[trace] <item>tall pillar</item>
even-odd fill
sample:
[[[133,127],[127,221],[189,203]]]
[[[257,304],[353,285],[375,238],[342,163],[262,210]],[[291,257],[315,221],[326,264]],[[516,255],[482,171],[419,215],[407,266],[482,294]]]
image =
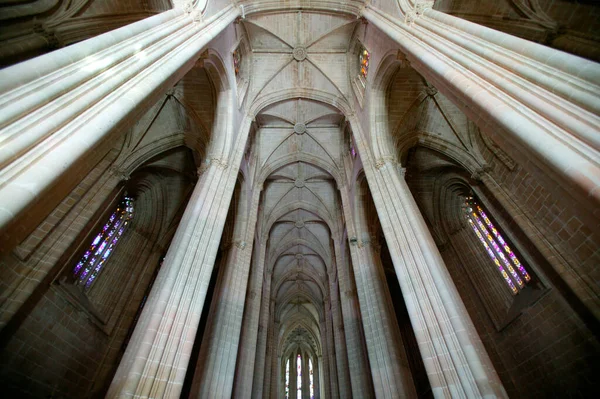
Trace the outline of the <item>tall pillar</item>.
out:
[[[310,383],[308,363],[309,356],[305,351],[302,355],[302,399],[310,399]]]
[[[330,374],[330,363],[329,358],[327,355],[330,351],[329,342],[327,338],[326,324],[324,319],[320,319],[320,326],[322,349],[322,354],[321,359],[322,369],[321,381],[323,388],[322,392],[325,398],[333,398],[332,393],[331,381]]]
[[[387,162],[377,168],[365,167],[365,171],[408,311],[434,396],[439,397],[506,397],[506,393],[483,346],[421,214],[398,167],[391,162]]]
[[[270,318],[269,320],[271,301],[271,285],[272,275],[270,271],[267,271],[264,276],[261,305],[260,306],[260,319],[257,332],[256,351],[256,358],[253,371],[252,398],[257,399],[263,399],[265,368],[266,364],[268,329]]]
[[[294,353],[290,358],[290,399],[300,399],[302,398],[297,398],[297,361],[295,351]]]
[[[331,395],[331,397],[340,397],[338,379],[337,358],[337,354],[335,350],[334,332],[332,314],[331,296],[330,295],[325,299],[325,304],[329,303],[329,308],[325,310],[325,328],[327,343],[329,349],[326,353],[328,356],[329,372]]]
[[[373,388],[370,376],[371,372],[369,366],[367,354],[364,344],[364,336],[357,294],[351,269],[349,256],[342,253],[340,240],[334,240],[334,246],[338,271],[338,278],[340,293],[340,302],[342,311],[349,369],[352,393],[352,397],[357,398],[374,398]]]
[[[337,377],[339,393],[339,398],[350,398],[352,397],[346,344],[344,328],[340,307],[340,302],[337,275],[335,270],[329,274],[329,285],[330,293],[331,311],[333,322],[332,324],[336,358]],[[335,258],[333,263],[335,264]]]
[[[11,139],[4,142],[0,157],[0,168],[4,169],[0,177],[0,232],[12,229],[20,216],[45,193],[73,172],[73,168],[81,166],[80,158],[114,133],[130,124],[191,69],[206,45],[239,16],[239,9],[232,5],[201,21],[195,12],[189,13],[177,8],[71,46],[50,53],[0,71],[0,135]],[[20,230],[0,239],[6,245],[22,232]],[[47,206],[48,210],[53,209],[52,203]]]
[[[391,299],[379,253],[379,246],[374,241],[373,223],[366,211],[369,205],[366,201],[361,204],[362,199],[369,199],[367,189],[357,184],[356,212],[352,213],[350,208],[346,190],[341,191],[346,220],[355,222],[348,225],[348,230],[352,262],[359,301],[374,390],[376,398],[391,398],[414,397],[416,393]]]
[[[257,189],[252,195],[251,206],[250,210],[245,210],[243,205],[247,199],[245,194],[239,196],[241,210],[236,213],[235,224],[242,230],[239,237],[234,237],[235,241],[229,249],[226,261],[220,269],[215,292],[217,300],[212,301],[209,319],[204,335],[190,396],[195,397],[230,398],[232,394],[237,355],[246,295],[253,243],[254,231],[256,223],[260,193]],[[238,207],[238,203],[231,206]]]
[[[600,197],[600,65],[596,63],[463,20],[431,9],[433,1],[413,1],[401,0],[400,5],[406,18],[391,17],[371,3],[362,11],[364,17],[398,44],[414,68],[454,103],[504,150],[518,158],[528,157],[541,169],[552,171],[565,187],[570,187],[573,196],[582,200],[583,204],[589,203],[590,196],[598,205]],[[596,293],[595,312],[600,315],[600,302]]]
[[[111,385],[107,397],[151,396],[156,398],[178,396],[181,390],[200,318],[221,235],[226,217],[245,143],[241,132],[231,164],[227,166],[219,160],[213,160],[201,175],[189,201],[148,300]],[[251,122],[247,119],[245,126],[247,131]]]
[[[313,373],[314,385],[315,399],[321,399],[320,373],[320,370],[319,357],[316,357],[312,359],[313,363]]]
[[[261,293],[263,289],[264,269],[264,262],[266,251],[266,243],[260,242],[257,258],[252,267],[246,299],[240,340],[238,360],[236,366],[234,390],[233,398],[241,398],[248,395],[248,392],[253,392],[253,379],[255,368],[255,363],[258,347],[259,322],[261,313]]]
[[[238,16],[237,8],[227,7],[223,11],[200,22],[181,9],[175,9],[65,48],[53,52],[0,71],[0,135],[3,139],[0,157],[0,252],[9,251],[31,231],[57,206],[59,201],[95,166],[91,154],[119,135],[128,127],[191,69],[206,45]],[[32,294],[48,272],[46,267],[21,273],[12,283],[15,288],[8,299],[0,304],[3,322],[9,320]],[[37,212],[28,212],[34,205]]]

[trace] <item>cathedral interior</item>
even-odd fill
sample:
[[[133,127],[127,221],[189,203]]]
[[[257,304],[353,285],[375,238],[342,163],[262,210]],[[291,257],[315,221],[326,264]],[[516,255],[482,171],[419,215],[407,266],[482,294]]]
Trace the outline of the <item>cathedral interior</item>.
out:
[[[271,398],[275,399],[394,398],[600,398],[600,10],[594,0],[2,0],[0,4],[0,376],[5,398]]]

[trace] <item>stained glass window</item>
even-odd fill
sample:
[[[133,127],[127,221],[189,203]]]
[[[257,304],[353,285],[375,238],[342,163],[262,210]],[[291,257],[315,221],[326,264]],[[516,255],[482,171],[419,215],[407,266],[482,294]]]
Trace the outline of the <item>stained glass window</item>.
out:
[[[360,52],[359,55],[359,67],[360,75],[364,78],[366,79],[368,74],[369,65],[370,53],[363,47]]]
[[[309,384],[310,390],[310,399],[314,399],[315,398],[314,393],[314,387],[313,372],[313,368],[311,359],[309,357],[309,376],[310,386]]]
[[[289,358],[286,362],[285,382],[285,399],[289,399],[290,395],[290,363]]]
[[[96,235],[89,248],[83,255],[75,267],[73,273],[76,280],[76,284],[83,286],[84,290],[89,289],[114,250],[118,241],[122,236],[129,224],[133,216],[133,199],[127,196],[124,196],[100,232]]]
[[[302,390],[302,381],[301,376],[302,378],[301,356],[302,355],[298,354],[297,359],[297,398],[301,398]]]
[[[525,287],[525,283],[532,279],[524,267],[505,240],[500,232],[493,224],[480,204],[471,196],[465,198],[464,210],[467,221],[490,257],[504,280],[514,295],[518,294],[519,291]]]
[[[239,77],[242,60],[242,59],[241,53],[238,47],[233,53],[233,60],[235,75],[237,77]]]

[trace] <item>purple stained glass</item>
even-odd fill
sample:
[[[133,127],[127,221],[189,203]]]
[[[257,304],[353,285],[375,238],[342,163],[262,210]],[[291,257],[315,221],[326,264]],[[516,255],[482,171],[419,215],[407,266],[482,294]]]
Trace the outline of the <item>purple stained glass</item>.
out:
[[[510,289],[514,294],[518,293],[518,288],[524,288],[525,285],[523,279],[529,282],[531,278],[520,262],[514,254],[500,233],[487,216],[480,205],[471,197],[467,197],[465,203],[465,214],[473,230],[498,268]]]
[[[113,252],[115,246],[122,235],[133,216],[134,209],[132,198],[125,196],[121,201],[116,209],[111,215],[99,234],[94,239],[87,250],[74,268],[73,273],[78,284],[82,285],[87,289],[92,285],[108,259]]]

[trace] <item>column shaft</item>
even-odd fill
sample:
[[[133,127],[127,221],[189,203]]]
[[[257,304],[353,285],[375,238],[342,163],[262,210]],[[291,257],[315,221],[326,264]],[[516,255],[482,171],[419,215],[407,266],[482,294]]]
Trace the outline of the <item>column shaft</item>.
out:
[[[505,392],[462,302],[423,218],[398,168],[390,162],[377,169],[365,168],[367,177],[402,291],[433,392],[436,397],[507,397]]]
[[[264,262],[266,251],[266,244],[261,243],[258,252],[258,256],[254,263],[250,278],[243,319],[239,353],[236,368],[234,392],[233,398],[243,398],[253,391],[253,378],[255,370],[255,363],[258,347],[259,323],[261,315],[261,293],[263,289],[264,269]]]
[[[150,396],[156,398],[178,396],[181,390],[203,307],[217,251],[228,210],[251,121],[248,117],[242,125],[229,165],[219,160],[213,161],[201,176],[193,192],[148,300],[106,397]]]
[[[399,44],[414,68],[444,94],[452,100],[486,133],[491,135],[509,153],[520,155],[523,148],[533,156],[532,160],[543,168],[550,166],[554,173],[563,180],[564,185],[575,189],[574,196],[584,199],[592,197],[600,203],[600,157],[598,151],[600,147],[600,66],[596,63],[499,32],[429,9],[420,14],[411,13],[410,23],[384,13],[369,5],[363,12],[363,16]]]
[[[237,212],[235,223],[240,224],[244,223],[247,227],[240,238],[230,247],[226,260],[219,272],[215,300],[212,301],[209,322],[205,330],[195,376],[191,391],[191,396],[219,398],[230,398],[232,394],[234,377],[244,309],[253,242],[254,230],[256,223],[259,196],[261,192],[257,191],[253,194],[251,207],[248,214]],[[241,195],[240,200],[246,200],[246,196]]]
[[[64,176],[79,159],[114,132],[132,122],[185,74],[194,64],[204,47],[238,16],[239,10],[231,5],[202,23],[195,23],[192,17],[181,10],[173,10],[72,46],[48,54],[0,71],[0,107],[3,111],[0,117],[0,135],[7,138],[0,153],[0,230],[4,231],[18,221],[17,217]]]
[[[339,241],[336,241],[334,245],[336,253],[336,260],[338,268],[340,293],[340,300],[342,311],[347,352],[351,386],[352,390],[352,397],[357,398],[374,398],[373,388],[370,376],[371,374],[368,361],[368,357],[364,343],[364,335],[362,327],[362,323],[356,289],[351,271],[348,256],[342,255]]]

